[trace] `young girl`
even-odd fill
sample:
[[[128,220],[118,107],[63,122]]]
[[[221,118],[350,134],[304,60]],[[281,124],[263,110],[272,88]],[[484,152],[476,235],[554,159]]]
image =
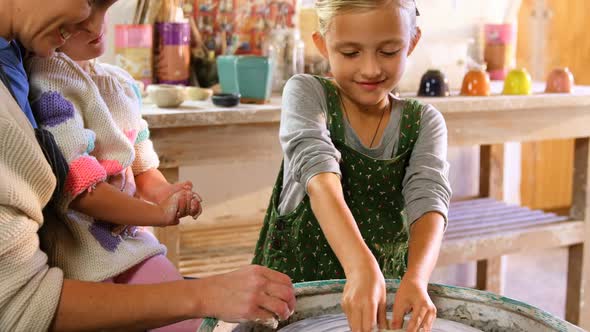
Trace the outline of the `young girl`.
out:
[[[139,91],[130,75],[117,67],[92,62],[104,52],[105,12],[114,1],[93,1],[91,15],[81,32],[73,36],[62,36],[67,39],[60,52],[49,58],[34,57],[30,60],[32,107],[40,126],[52,133],[68,164],[69,169],[63,194],[58,200],[56,206],[60,218],[48,219],[40,233],[50,264],[62,268],[65,277],[85,281],[99,281],[136,284],[157,283],[183,279],[174,265],[164,257],[165,248],[147,231],[137,226],[151,226],[162,227],[177,224],[180,218],[189,215],[196,218],[201,212],[200,197],[192,191],[192,184],[188,182],[170,185],[157,169],[159,162],[150,140],[147,124],[141,117],[141,101]],[[182,322],[169,327],[171,331],[196,330],[198,320]]]
[[[305,75],[294,76],[284,87],[280,139],[284,153],[284,162],[275,186],[256,251],[254,262],[288,274],[295,281],[347,278],[342,303],[352,331],[371,331],[374,326],[386,327],[386,294],[384,278],[403,278],[394,304],[392,328],[401,328],[405,314],[413,312],[407,331],[430,330],[437,311],[425,290],[437,258],[445,225],[451,191],[447,178],[447,130],[442,115],[430,105],[420,105],[417,101],[397,99],[390,93],[399,82],[407,59],[422,35],[416,24],[417,9],[413,0],[317,0],[316,5],[321,30],[313,35],[317,48],[330,64],[333,80]]]

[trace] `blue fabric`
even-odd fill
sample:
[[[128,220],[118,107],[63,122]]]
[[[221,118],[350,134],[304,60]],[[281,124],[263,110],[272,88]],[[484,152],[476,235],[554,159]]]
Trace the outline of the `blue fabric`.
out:
[[[0,36],[0,65],[6,74],[10,83],[10,87],[15,97],[17,102],[31,123],[34,128],[37,128],[37,124],[33,115],[28,98],[29,92],[29,85],[27,75],[23,65],[23,60],[22,51],[19,44],[14,41],[8,41]]]

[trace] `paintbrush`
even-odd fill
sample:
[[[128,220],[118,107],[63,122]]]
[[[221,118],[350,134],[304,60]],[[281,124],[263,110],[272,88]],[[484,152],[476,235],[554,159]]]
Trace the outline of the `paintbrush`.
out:
[[[144,24],[153,24],[156,22],[158,14],[162,6],[162,0],[149,0],[148,10],[147,11]]]
[[[204,58],[208,55],[208,50],[206,46],[203,42],[202,37],[196,23],[194,19],[194,17],[190,16],[189,18],[189,22],[191,29],[191,33],[193,41],[194,39],[195,46],[192,51],[194,57]]]
[[[230,55],[234,55],[237,51],[240,45],[240,42],[239,37],[235,32],[232,37],[230,47],[227,52],[226,54]]]
[[[140,17],[141,13],[141,9],[143,6],[143,2],[146,0],[138,0],[136,4],[135,11],[132,23],[135,24],[139,24]]]
[[[142,1],[141,2],[141,9],[140,13],[139,22],[138,24],[145,24],[145,21],[147,9],[149,5],[149,0],[144,0]]]
[[[224,30],[222,30],[220,36],[220,50],[221,54],[226,54],[227,48],[227,32]]]

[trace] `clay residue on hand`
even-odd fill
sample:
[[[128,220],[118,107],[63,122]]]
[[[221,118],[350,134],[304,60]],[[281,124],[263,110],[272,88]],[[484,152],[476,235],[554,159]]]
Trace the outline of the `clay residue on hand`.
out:
[[[279,321],[275,318],[270,318],[266,319],[257,319],[254,321],[256,324],[263,325],[263,326],[268,327],[272,329],[277,329],[279,324]]]

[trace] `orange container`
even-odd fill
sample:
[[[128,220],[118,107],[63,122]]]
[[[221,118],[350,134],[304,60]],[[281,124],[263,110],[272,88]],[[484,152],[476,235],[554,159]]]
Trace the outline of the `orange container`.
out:
[[[470,96],[489,96],[491,88],[490,87],[490,79],[489,75],[486,71],[479,69],[472,69],[465,75],[463,81],[461,91],[461,95]]]

